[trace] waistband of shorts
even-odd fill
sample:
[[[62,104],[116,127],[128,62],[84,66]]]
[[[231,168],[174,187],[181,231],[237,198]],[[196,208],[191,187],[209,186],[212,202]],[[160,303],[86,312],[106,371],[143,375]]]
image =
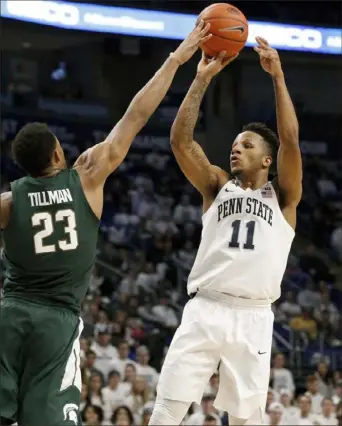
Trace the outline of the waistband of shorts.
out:
[[[203,289],[199,289],[197,292],[190,295],[191,298],[200,296],[208,298],[226,303],[227,305],[234,306],[259,307],[257,308],[271,308],[272,301],[269,299],[250,299],[232,296],[232,295],[211,290],[211,291]]]

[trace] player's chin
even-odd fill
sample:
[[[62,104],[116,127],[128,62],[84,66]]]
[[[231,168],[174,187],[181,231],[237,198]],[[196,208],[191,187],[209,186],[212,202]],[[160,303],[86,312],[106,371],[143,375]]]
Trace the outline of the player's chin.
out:
[[[243,172],[243,168],[241,166],[237,166],[231,165],[230,168],[230,172],[231,176],[235,177],[239,175]]]

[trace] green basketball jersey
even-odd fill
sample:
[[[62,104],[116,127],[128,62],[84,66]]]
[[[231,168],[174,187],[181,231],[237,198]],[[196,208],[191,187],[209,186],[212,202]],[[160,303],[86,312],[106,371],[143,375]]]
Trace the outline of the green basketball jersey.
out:
[[[3,231],[4,247],[4,261],[6,267],[4,289],[4,296],[24,299],[57,306],[63,306],[79,313],[81,303],[86,293],[92,268],[95,260],[99,221],[91,209],[85,197],[78,173],[73,169],[65,169],[55,176],[40,178],[25,177],[12,183],[12,208],[8,227]]]

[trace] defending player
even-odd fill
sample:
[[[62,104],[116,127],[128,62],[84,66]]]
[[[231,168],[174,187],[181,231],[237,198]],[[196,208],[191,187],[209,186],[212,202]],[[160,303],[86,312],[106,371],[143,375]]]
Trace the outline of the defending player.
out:
[[[11,192],[1,195],[1,207],[0,224],[4,232],[4,259],[7,266],[4,290],[4,302],[1,308],[0,329],[1,350],[0,379],[0,424],[10,424],[15,421],[24,426],[76,425],[80,418],[78,411],[81,387],[79,351],[79,339],[83,323],[78,317],[95,257],[99,223],[103,205],[103,189],[106,179],[123,161],[133,140],[162,100],[170,86],[177,69],[193,55],[201,43],[209,38],[209,27],[202,22],[166,61],[157,73],[135,97],[123,117],[115,126],[105,141],[91,148],[81,155],[71,170],[67,168],[64,153],[58,140],[46,125],[38,123],[27,124],[17,135],[13,143],[13,153],[18,164],[27,172],[28,176],[12,183]]]
[[[298,137],[298,124],[294,108],[287,90],[278,53],[263,38],[257,38],[258,46],[255,50],[259,53],[262,68],[271,75],[275,92],[278,130],[280,142],[279,152],[277,136],[262,123],[248,124],[233,142],[230,160],[230,174],[215,166],[211,165],[200,146],[193,140],[193,134],[202,98],[211,80],[223,67],[216,61],[211,61],[203,57],[198,67],[197,75],[179,110],[171,132],[171,146],[182,171],[203,196],[203,228],[201,241],[197,256],[188,280],[188,292],[191,298],[185,308],[181,324],[175,334],[164,363],[159,382],[157,399],[150,425],[179,425],[192,401],[200,402],[206,383],[218,367],[220,372],[220,386],[215,402],[217,409],[229,412],[229,425],[261,424],[266,402],[269,378],[273,320],[271,305],[280,295],[280,285],[295,232],[296,220],[296,208],[301,198],[302,186],[302,165]],[[269,170],[273,161],[277,161],[277,178],[272,182],[268,181]]]

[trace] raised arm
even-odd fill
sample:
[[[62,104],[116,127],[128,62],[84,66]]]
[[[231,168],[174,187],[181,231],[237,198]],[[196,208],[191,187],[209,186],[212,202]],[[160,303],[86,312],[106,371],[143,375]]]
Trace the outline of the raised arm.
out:
[[[91,148],[81,155],[74,166],[88,175],[95,186],[103,185],[106,179],[123,161],[128,151],[133,140],[157,108],[167,92],[180,65],[190,59],[198,48],[200,44],[208,39],[212,35],[208,35],[210,25],[205,25],[203,20],[181,44],[174,53],[171,54],[159,70],[140,92],[135,96],[121,120],[117,123],[104,142],[101,143]]]
[[[184,174],[197,190],[202,194],[204,198],[211,198],[216,195],[220,179],[227,179],[226,173],[218,167],[211,164],[199,144],[194,141],[194,131],[198,117],[200,106],[205,93],[213,77],[219,72],[235,58],[225,59],[225,52],[223,52],[215,59],[209,59],[202,52],[202,58],[198,66],[197,74],[179,110],[171,130],[171,146],[180,167]]]
[[[274,88],[276,105],[277,127],[280,143],[277,162],[277,181],[280,193],[280,197],[283,210],[286,210],[286,217],[291,226],[295,227],[296,221],[296,208],[300,201],[302,193],[302,162],[299,144],[299,126],[294,107],[286,85],[284,75],[278,53],[275,49],[271,48],[266,40],[260,37],[256,37],[259,46],[255,48],[260,57],[261,64],[264,70],[272,76]]]

